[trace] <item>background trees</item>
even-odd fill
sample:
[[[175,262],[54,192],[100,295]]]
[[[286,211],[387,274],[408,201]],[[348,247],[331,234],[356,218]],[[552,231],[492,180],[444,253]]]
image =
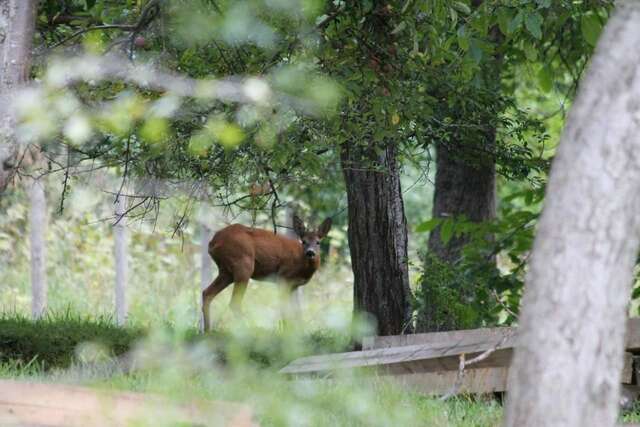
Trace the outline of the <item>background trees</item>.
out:
[[[526,1],[518,4],[479,2],[327,2],[295,1],[288,3],[205,1],[97,1],[42,2],[38,10],[34,75],[39,79],[18,110],[22,134],[41,145],[47,159],[46,172],[64,175],[55,203],[62,211],[83,176],[94,177],[97,170],[109,170],[121,182],[109,189],[114,200],[125,186],[130,194],[127,215],[135,219],[156,217],[161,203],[174,209],[173,234],[188,233],[196,202],[225,206],[231,213],[248,212],[250,219],[283,233],[285,207],[295,207],[313,220],[332,215],[337,227],[349,225],[348,241],[337,231],[331,243],[347,261],[349,245],[354,276],[354,307],[376,317],[381,333],[396,333],[416,326],[420,330],[449,329],[512,321],[517,310],[527,258],[544,190],[547,166],[568,103],[610,8],[611,3]],[[88,79],[85,66],[102,70]],[[144,67],[150,71],[148,82],[138,78]],[[180,203],[168,204],[165,199],[177,193]],[[55,80],[62,70],[73,78]],[[225,90],[214,92],[213,82]]]

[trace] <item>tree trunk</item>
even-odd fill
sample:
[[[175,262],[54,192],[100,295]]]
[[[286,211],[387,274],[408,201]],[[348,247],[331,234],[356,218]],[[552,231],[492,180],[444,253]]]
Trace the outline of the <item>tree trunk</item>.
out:
[[[200,257],[200,293],[197,295],[201,295],[201,292],[209,286],[213,277],[213,263],[208,251],[208,246],[213,234],[209,226],[203,222],[200,225],[200,243],[199,247]],[[204,318],[202,314],[200,316],[200,330],[204,332]],[[202,310],[200,310],[201,314]]]
[[[626,310],[640,239],[640,146],[638,118],[640,114],[640,49],[640,2],[621,2],[605,29],[571,111],[551,172],[544,210],[540,220],[522,303],[519,334],[520,341],[515,353],[508,384],[510,392],[505,419],[505,426],[536,426],[611,426],[615,424],[623,358]]]
[[[117,196],[115,212],[117,221],[114,227],[114,245],[115,267],[115,295],[116,317],[117,324],[123,326],[126,322],[128,313],[127,294],[128,268],[128,243],[125,212],[126,212],[126,202],[124,196]]]
[[[459,108],[472,118],[468,119],[466,115],[457,117],[457,121],[474,125],[468,128],[462,127],[452,135],[449,141],[441,141],[436,144],[436,171],[432,218],[454,219],[463,217],[476,224],[496,219],[496,167],[495,163],[497,111],[490,106],[493,97],[484,95],[477,101],[480,106],[470,106],[471,110],[480,108],[485,110],[485,114],[471,114],[467,108]],[[454,268],[461,259],[463,249],[470,241],[469,235],[465,234],[452,236],[447,242],[442,241],[441,226],[437,226],[429,236],[427,257],[424,264],[425,275],[422,292],[424,310],[418,315],[417,328],[420,332],[440,331],[458,329],[462,326],[467,327],[480,327],[481,323],[460,325],[460,320],[454,310],[436,306],[447,299],[437,294],[443,286],[446,294],[458,300],[464,300],[469,297],[468,290],[462,289],[463,283],[433,283],[431,277],[438,277],[438,274],[429,274],[434,262]],[[502,59],[502,55],[496,55],[482,66],[481,76],[490,93],[498,94],[500,90]],[[495,27],[491,32],[491,39],[497,43],[502,37]],[[482,1],[475,0],[471,3],[478,8]],[[495,266],[495,256],[489,262]]]
[[[32,184],[29,188],[30,204],[30,253],[31,275],[32,297],[32,317],[37,319],[43,316],[47,303],[46,251],[46,226],[47,222],[46,213],[46,201],[44,188],[42,183],[38,180],[34,180]]]
[[[14,123],[11,112],[12,92],[19,85],[28,80],[30,65],[32,44],[34,35],[37,0],[0,0],[0,193],[5,189],[15,170],[15,161],[17,153],[17,148],[14,135]]]
[[[396,145],[392,142],[380,147],[369,145],[343,144],[341,151],[342,167],[347,189],[348,203],[348,219],[349,225],[348,236],[354,280],[354,308],[356,313],[362,312],[370,314],[377,322],[378,334],[385,335],[400,334],[408,328],[410,316],[410,294],[407,257],[407,228],[396,156]]]
[[[463,215],[472,222],[481,222],[494,219],[496,214],[495,163],[493,158],[489,156],[482,157],[478,156],[471,162],[468,156],[461,155],[462,150],[473,151],[461,144],[436,144],[436,172],[433,208],[433,218],[454,218]],[[429,252],[447,263],[453,264],[460,258],[463,247],[470,241],[467,235],[452,237],[446,244],[442,242],[439,226],[429,236],[428,246]],[[495,131],[491,131],[493,135],[481,144],[477,151],[491,152],[495,146]]]

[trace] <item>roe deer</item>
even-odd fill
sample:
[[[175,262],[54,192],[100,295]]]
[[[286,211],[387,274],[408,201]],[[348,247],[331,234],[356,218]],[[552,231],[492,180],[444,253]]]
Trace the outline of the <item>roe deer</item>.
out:
[[[308,231],[301,219],[294,215],[293,227],[298,239],[277,235],[270,231],[248,227],[240,224],[232,224],[217,232],[209,243],[208,252],[218,267],[218,277],[202,292],[204,329],[209,330],[209,307],[212,299],[234,282],[231,304],[232,311],[241,313],[241,304],[249,279],[283,282],[290,292],[308,282],[320,265],[319,243],[329,232],[332,222],[330,218],[326,219],[316,231]]]

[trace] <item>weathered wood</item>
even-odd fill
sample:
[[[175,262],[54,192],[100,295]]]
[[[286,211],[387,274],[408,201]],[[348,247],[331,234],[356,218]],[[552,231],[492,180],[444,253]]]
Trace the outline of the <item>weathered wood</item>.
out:
[[[384,376],[390,380],[415,392],[427,394],[442,395],[450,392],[457,380],[458,375],[457,371],[450,370],[448,371],[415,373]],[[490,367],[486,368],[469,369],[465,372],[457,392],[460,393],[482,393],[501,392],[506,391],[506,387],[508,372],[508,367]]]
[[[511,335],[515,340],[516,328],[510,327],[497,327],[495,328],[486,328],[467,330],[401,335],[364,337],[362,345],[364,350],[412,345],[417,345],[441,343],[446,343],[452,345],[463,345],[469,342],[479,342],[483,340],[491,342],[496,342],[506,335]]]
[[[488,393],[496,391],[506,391],[506,379],[511,360],[513,349],[517,344],[517,328],[486,328],[482,329],[397,336],[371,337],[363,343],[364,351],[307,357],[293,362],[281,370],[282,373],[298,375],[321,374],[325,376],[335,371],[350,369],[370,369],[416,391],[432,394],[442,394],[450,391],[458,376],[460,354],[464,353],[467,361],[486,351],[492,351],[486,359],[467,367],[461,384],[457,392],[480,393]],[[632,353],[626,352],[624,356],[624,367],[621,381],[625,384],[632,384],[634,377]],[[628,343],[633,346],[635,342],[640,342],[636,334],[640,329],[640,319],[629,319]]]
[[[509,333],[514,335],[514,341],[517,333],[517,329],[512,327],[499,327],[495,328],[487,328],[430,333],[384,336],[365,337],[363,341],[363,350],[411,345],[416,345],[436,343],[456,343],[463,344],[469,341],[476,342],[483,339],[492,340],[496,337],[500,337]],[[626,344],[625,346],[627,351],[640,352],[640,317],[634,317],[627,320]]]
[[[640,352],[640,317],[635,317],[627,320],[625,340],[625,347],[627,351],[636,352]]]
[[[210,425],[234,427],[248,427],[255,426],[250,408],[242,404],[211,401],[183,404],[175,404],[162,397],[138,393],[103,391],[74,386],[8,381],[0,381],[0,425],[5,426],[92,427],[109,427],[113,426],[173,424],[188,425]]]
[[[445,370],[458,370],[458,356],[464,352],[469,360],[487,350],[496,349],[489,357],[481,362],[472,366],[476,368],[498,366],[508,366],[513,348],[513,335],[507,333],[495,336],[493,340],[487,340],[485,336],[478,339],[469,339],[464,342],[443,343],[439,342],[431,344],[413,345],[404,346],[308,357],[296,360],[281,370],[282,373],[295,374],[304,374],[319,373],[336,369],[373,367],[391,373],[431,372]]]

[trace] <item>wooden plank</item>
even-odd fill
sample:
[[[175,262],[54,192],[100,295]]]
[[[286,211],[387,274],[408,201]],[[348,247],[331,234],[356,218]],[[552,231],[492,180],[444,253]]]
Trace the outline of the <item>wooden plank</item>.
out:
[[[415,334],[388,336],[381,336],[365,337],[363,340],[363,350],[367,350],[412,345],[417,345],[443,343],[447,343],[451,345],[463,345],[469,342],[479,342],[485,340],[491,342],[496,342],[506,335],[512,335],[514,340],[510,342],[515,343],[517,328],[509,327],[499,327],[497,328],[483,328],[479,329]]]
[[[448,370],[449,371],[409,373],[387,375],[383,377],[419,393],[442,395],[450,392],[458,377],[458,371]],[[459,393],[482,393],[503,392],[507,390],[508,367],[490,367],[486,368],[466,369],[461,384],[457,391]],[[623,387],[627,390],[632,379],[632,358],[630,353],[625,353],[625,357],[622,378]]]
[[[636,317],[628,319],[627,323],[625,343],[625,347],[627,351],[636,352],[640,352],[640,317]]]
[[[430,372],[442,370],[458,370],[458,356],[464,352],[469,360],[487,350],[496,349],[488,358],[477,364],[472,365],[476,368],[496,366],[508,366],[511,358],[513,343],[511,335],[495,336],[493,340],[486,340],[484,336],[474,340],[470,339],[465,342],[422,344],[369,350],[307,357],[296,360],[281,370],[282,373],[293,374],[304,374],[319,373],[338,369],[374,367],[390,373]]]
[[[252,411],[244,404],[210,401],[195,402],[187,404],[175,404],[160,396],[137,393],[104,391],[75,386],[9,381],[0,381],[0,425],[5,426],[91,427],[141,425],[176,424],[185,425],[216,425],[232,427],[250,427],[255,426],[252,419]]]
[[[633,357],[632,353],[628,352],[624,352],[624,363],[621,378],[621,382],[624,384],[632,384],[634,376]]]
[[[491,340],[506,334],[513,334],[513,339],[512,343],[516,344],[517,338],[517,329],[514,327],[499,327],[495,328],[486,328],[442,332],[389,336],[383,336],[365,337],[363,341],[363,350],[411,345],[415,345],[439,343],[458,343],[462,345],[467,342],[477,342],[482,339]],[[625,347],[627,351],[635,351],[640,352],[640,317],[628,318],[627,325]]]
[[[458,371],[441,371],[439,372],[427,372],[384,376],[391,381],[418,393],[441,395],[449,393],[457,380]],[[458,389],[458,393],[481,393],[501,392],[506,390],[508,371],[508,367],[492,367],[488,368],[480,368],[467,370]]]

